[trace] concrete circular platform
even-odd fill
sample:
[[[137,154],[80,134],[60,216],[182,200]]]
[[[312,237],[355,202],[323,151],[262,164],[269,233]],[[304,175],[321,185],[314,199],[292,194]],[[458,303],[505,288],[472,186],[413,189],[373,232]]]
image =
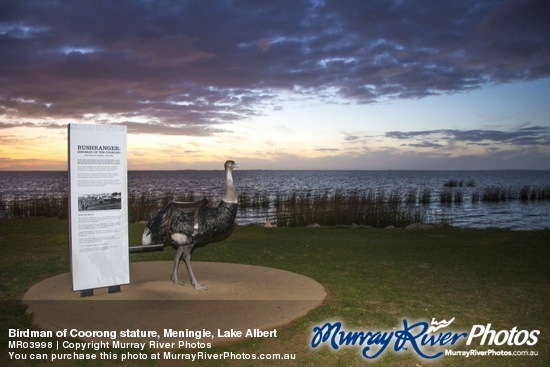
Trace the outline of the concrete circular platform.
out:
[[[324,288],[316,281],[302,275],[278,269],[247,265],[223,263],[193,262],[193,270],[200,282],[208,286],[208,290],[197,291],[190,285],[174,285],[170,280],[172,261],[130,263],[130,284],[121,286],[122,292],[109,294],[106,289],[96,289],[92,297],[80,298],[80,292],[72,292],[70,272],[49,278],[33,286],[23,297],[23,301],[35,315],[35,321],[42,329],[55,331],[66,329],[84,331],[157,331],[160,341],[184,340],[197,341],[197,339],[165,336],[164,330],[172,329],[185,333],[189,331],[209,331],[214,335],[207,341],[213,344],[240,339],[233,337],[227,338],[218,336],[220,331],[232,330],[243,331],[243,337],[248,329],[272,330],[306,314],[321,304],[326,296]],[[181,279],[188,279],[183,265],[180,270]],[[99,337],[84,337],[83,339],[98,341],[107,338]],[[128,337],[125,341],[143,341],[148,339]]]

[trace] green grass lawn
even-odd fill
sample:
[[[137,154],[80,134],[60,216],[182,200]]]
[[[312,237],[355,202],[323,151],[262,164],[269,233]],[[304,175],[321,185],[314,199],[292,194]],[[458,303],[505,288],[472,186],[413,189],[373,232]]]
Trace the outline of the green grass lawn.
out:
[[[226,241],[211,244],[196,251],[192,260],[239,263],[267,266],[295,272],[311,277],[323,285],[328,293],[327,302],[305,316],[280,329],[278,339],[250,339],[230,345],[209,350],[254,353],[296,353],[296,361],[284,361],[290,366],[363,366],[367,364],[398,366],[550,366],[549,346],[550,256],[550,231],[471,230],[447,228],[426,230],[327,228],[276,228],[238,227]],[[341,320],[348,329],[377,331],[401,327],[403,319],[423,321],[448,319],[456,317],[452,327],[469,332],[472,325],[492,323],[492,330],[540,330],[537,345],[530,347],[501,346],[492,349],[538,351],[538,357],[442,357],[433,363],[420,359],[411,352],[387,352],[373,362],[367,362],[361,357],[359,348],[332,351],[325,347],[313,351],[309,346],[311,329],[329,320]],[[58,218],[34,218],[22,219],[0,219],[0,278],[2,341],[1,365],[7,364],[7,328],[32,328],[32,318],[19,301],[27,289],[35,283],[53,275],[69,271],[68,237],[67,222]],[[173,259],[173,249],[167,248],[162,252],[131,254],[131,261],[168,260]],[[226,361],[195,363],[189,365],[236,366],[281,365],[281,362]],[[131,224],[130,229],[130,244],[139,244],[143,224]],[[475,344],[478,351],[492,348]],[[28,362],[20,365],[52,365]],[[102,362],[95,365],[120,365]],[[472,349],[463,345],[459,349]]]

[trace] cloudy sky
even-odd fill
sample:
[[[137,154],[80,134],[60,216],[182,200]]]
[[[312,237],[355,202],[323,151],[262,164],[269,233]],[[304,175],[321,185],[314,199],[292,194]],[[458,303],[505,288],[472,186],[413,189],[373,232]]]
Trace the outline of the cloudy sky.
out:
[[[67,123],[122,124],[128,127],[128,164],[130,169],[217,169],[230,157],[246,169],[550,169],[550,4],[547,0],[443,1],[403,0],[388,1],[346,0],[229,1],[129,0],[106,1],[0,0],[0,170],[64,170],[67,166]]]

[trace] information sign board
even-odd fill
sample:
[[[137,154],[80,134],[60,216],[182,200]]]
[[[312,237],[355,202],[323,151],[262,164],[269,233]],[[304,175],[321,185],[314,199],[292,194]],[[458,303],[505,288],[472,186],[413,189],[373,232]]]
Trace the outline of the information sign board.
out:
[[[69,221],[72,286],[73,291],[116,286],[129,283],[128,215],[127,174],[127,132],[124,126],[69,124],[69,131]]]

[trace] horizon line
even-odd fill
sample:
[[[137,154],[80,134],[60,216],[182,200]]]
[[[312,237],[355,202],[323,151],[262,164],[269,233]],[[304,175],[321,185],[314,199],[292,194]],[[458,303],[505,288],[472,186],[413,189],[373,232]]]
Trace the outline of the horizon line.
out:
[[[550,168],[545,169],[529,168],[525,169],[521,168],[491,169],[415,169],[405,169],[407,168],[399,169],[333,169],[329,168],[325,169],[298,169],[294,168],[284,169],[262,169],[258,168],[252,169],[245,169],[239,168],[235,171],[313,171],[338,171],[342,172],[347,171],[378,171],[382,172],[395,171],[446,171],[450,172],[457,171],[469,171],[473,172],[486,171],[492,171],[496,172],[501,171],[550,171]],[[141,171],[156,172],[167,172],[190,171],[222,171],[225,169],[205,169],[185,168],[183,169],[128,169],[127,172],[137,172]],[[0,169],[0,172],[68,172],[68,170],[57,170],[23,169]]]

